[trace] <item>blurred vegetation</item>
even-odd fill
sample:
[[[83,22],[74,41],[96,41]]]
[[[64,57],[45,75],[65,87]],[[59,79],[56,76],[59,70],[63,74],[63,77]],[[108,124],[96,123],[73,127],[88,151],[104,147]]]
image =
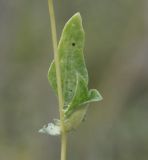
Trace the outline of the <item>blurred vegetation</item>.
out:
[[[74,132],[69,135],[68,158],[70,160],[135,160],[148,160],[148,98],[148,51],[147,47],[148,41],[148,4],[146,0],[77,0],[73,1],[65,0],[55,1],[58,34],[58,38],[65,23],[75,12],[80,11],[83,19],[83,25],[86,33],[85,56],[90,77],[90,87],[99,89],[104,98],[103,102],[91,104],[87,116],[87,120],[81,126],[77,132]],[[16,0],[12,1],[8,0],[1,0],[0,3],[0,88],[0,160],[15,160],[19,159],[24,160],[46,160],[51,159],[55,160],[59,159],[59,138],[41,135],[37,132],[43,125],[58,116],[57,101],[47,81],[47,73],[49,65],[53,58],[47,1],[36,0]]]

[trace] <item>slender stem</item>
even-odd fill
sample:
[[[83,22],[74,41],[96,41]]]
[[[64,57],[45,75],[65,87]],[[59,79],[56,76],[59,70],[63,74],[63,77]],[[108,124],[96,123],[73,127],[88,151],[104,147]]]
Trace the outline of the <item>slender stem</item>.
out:
[[[53,0],[48,0],[49,13],[50,17],[51,25],[52,39],[53,43],[54,57],[56,71],[57,85],[58,95],[59,107],[61,127],[61,160],[66,160],[66,153],[67,139],[67,135],[65,131],[64,122],[64,114],[63,110],[64,102],[62,93],[62,89],[61,76],[60,65],[58,53],[57,44],[57,37],[56,28],[55,17],[54,13]]]
[[[66,132],[63,132],[61,136],[61,160],[66,160],[67,146],[67,136]]]

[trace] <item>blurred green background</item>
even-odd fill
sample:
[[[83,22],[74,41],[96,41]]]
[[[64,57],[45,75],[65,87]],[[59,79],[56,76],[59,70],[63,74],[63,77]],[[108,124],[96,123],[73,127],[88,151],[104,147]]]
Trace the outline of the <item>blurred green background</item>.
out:
[[[105,99],[102,102],[90,104],[89,111],[87,114],[87,119],[76,132],[69,134],[68,151],[68,160],[148,160],[148,0],[77,0],[73,1],[67,0],[55,0],[55,5],[57,22],[58,38],[59,38],[63,27],[66,21],[77,11],[81,13],[83,20],[83,24],[86,34],[85,50],[84,51],[87,67],[89,72],[90,80],[89,84],[90,88],[97,88]],[[47,72],[50,64],[53,58],[53,54],[50,29],[47,0],[0,0],[0,160],[59,160],[60,156],[60,138],[42,135],[38,133],[38,129],[53,119],[59,117],[57,100],[48,83],[47,76]]]

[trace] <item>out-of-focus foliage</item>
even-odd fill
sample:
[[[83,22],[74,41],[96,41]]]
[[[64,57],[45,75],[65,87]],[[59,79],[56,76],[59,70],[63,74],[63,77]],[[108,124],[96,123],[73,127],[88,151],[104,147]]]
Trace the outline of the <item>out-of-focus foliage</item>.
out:
[[[100,160],[148,160],[148,98],[148,51],[147,47],[148,41],[148,4],[146,0],[87,0],[77,0],[75,1],[65,0],[55,1],[56,14],[57,18],[58,38],[65,23],[75,12],[80,11],[83,18],[83,25],[86,33],[85,52],[85,57],[90,78],[89,82],[90,88],[98,88],[104,98],[103,102],[91,104],[87,116],[87,120],[83,123],[78,131],[69,135],[69,143],[68,158],[71,160]],[[39,0],[35,1],[23,0],[1,0],[0,3],[0,98],[0,159],[9,160],[14,160],[18,159],[25,160],[38,160],[42,159],[46,160],[51,159],[55,160],[59,159],[59,139],[38,134],[38,129],[47,121],[51,121],[54,117],[58,117],[57,101],[48,83],[47,76],[48,67],[53,58],[47,2]]]

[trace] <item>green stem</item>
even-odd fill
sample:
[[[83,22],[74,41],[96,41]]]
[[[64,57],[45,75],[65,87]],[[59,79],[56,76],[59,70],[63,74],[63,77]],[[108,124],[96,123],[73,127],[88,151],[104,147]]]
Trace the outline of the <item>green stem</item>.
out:
[[[64,122],[64,114],[63,110],[64,102],[62,93],[62,89],[61,76],[60,65],[58,53],[57,44],[57,37],[56,28],[55,17],[54,13],[53,0],[48,0],[49,13],[50,17],[51,25],[52,39],[53,43],[54,57],[55,64],[56,70],[57,85],[58,95],[59,107],[61,127],[61,160],[66,160],[66,153],[67,139],[67,135],[65,131]]]

